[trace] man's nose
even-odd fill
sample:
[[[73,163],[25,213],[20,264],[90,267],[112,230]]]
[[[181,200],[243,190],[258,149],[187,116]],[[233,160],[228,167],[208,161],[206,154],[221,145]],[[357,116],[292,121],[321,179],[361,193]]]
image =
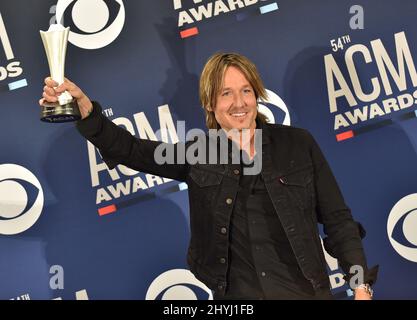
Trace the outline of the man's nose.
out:
[[[244,101],[242,93],[236,93],[234,96],[234,106],[236,107],[240,107],[244,106]]]

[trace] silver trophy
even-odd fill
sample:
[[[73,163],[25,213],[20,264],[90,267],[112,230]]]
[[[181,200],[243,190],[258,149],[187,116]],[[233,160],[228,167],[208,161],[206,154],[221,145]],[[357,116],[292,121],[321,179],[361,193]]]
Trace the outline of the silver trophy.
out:
[[[59,24],[52,24],[47,31],[40,31],[41,36],[47,57],[51,76],[60,86],[64,81],[65,60],[69,31],[69,27],[66,28]],[[69,92],[65,91],[58,97],[58,101],[54,103],[45,102],[41,108],[41,120],[46,122],[59,123],[80,120],[81,116],[76,100],[71,96]]]

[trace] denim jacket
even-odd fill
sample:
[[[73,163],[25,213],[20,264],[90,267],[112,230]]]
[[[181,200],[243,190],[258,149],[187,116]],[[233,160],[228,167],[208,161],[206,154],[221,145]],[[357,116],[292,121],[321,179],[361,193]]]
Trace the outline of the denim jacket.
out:
[[[334,176],[318,145],[310,133],[303,129],[275,124],[264,124],[257,122],[258,129],[262,129],[262,177],[279,219],[285,231],[302,272],[316,290],[330,287],[324,255],[319,234],[318,224],[323,224],[325,236],[323,242],[327,252],[332,256],[338,259],[348,281],[351,277],[349,270],[352,265],[362,265],[364,272],[364,282],[375,283],[378,266],[368,269],[361,239],[365,236],[365,231],[361,225],[353,219],[350,210],[346,205]],[[103,159],[110,169],[121,164],[136,170],[188,183],[191,236],[187,258],[190,269],[195,276],[220,296],[225,293],[227,281],[229,238],[227,232],[241,173],[239,164],[169,164],[159,165],[154,158],[154,151],[162,142],[140,139],[133,136],[126,130],[114,124],[102,114],[100,105],[95,101],[93,111],[86,119],[77,122],[78,131],[99,149]],[[187,141],[185,149],[191,145]]]

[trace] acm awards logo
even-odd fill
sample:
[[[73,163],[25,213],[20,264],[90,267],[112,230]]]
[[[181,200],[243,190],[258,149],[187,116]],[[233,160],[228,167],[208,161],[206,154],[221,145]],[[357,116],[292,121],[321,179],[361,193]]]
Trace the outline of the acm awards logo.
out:
[[[89,300],[89,298],[88,293],[86,289],[81,289],[83,290],[76,291],[75,294],[75,300]],[[30,294],[28,293],[26,293],[10,299],[11,300],[31,300],[32,298]],[[58,298],[54,298],[51,300],[63,300],[62,297],[56,297]],[[39,300],[38,298],[37,300]]]
[[[411,194],[404,197],[395,204],[389,215],[387,223],[387,232],[390,243],[398,254],[409,261],[417,262],[417,194]]]
[[[181,38],[186,38],[197,35],[199,32],[197,25],[204,21],[221,15],[230,14],[238,11],[247,7],[255,7],[254,5],[259,3],[264,4],[267,0],[218,0],[214,1],[200,0],[172,0],[173,6],[178,15],[178,28],[181,28],[180,34]],[[275,2],[260,6],[258,14],[263,14],[278,10],[278,4]],[[251,16],[254,12],[247,13],[236,16],[237,21],[244,20],[247,16]]]
[[[65,25],[72,27],[69,36],[69,42],[78,47],[85,49],[100,49],[110,44],[118,37],[122,30],[125,22],[125,8],[122,0],[102,1],[104,0],[58,0],[55,8],[56,16],[56,21],[60,22]]]
[[[22,75],[23,71],[20,60],[16,60],[12,46],[6,28],[6,27],[2,16],[0,12],[0,41],[2,45],[3,53],[0,49],[0,83],[10,78],[13,79],[18,77]],[[27,86],[27,79],[22,79],[17,81],[13,81],[7,84],[8,90],[15,90]]]
[[[40,182],[32,172],[21,166],[13,164],[2,164],[0,167],[0,234],[7,235],[14,235],[25,231],[35,224],[42,212],[44,201],[44,194]]]
[[[219,0],[215,1],[208,1],[198,0],[188,1],[193,7],[184,10],[183,5],[187,0],[173,0],[173,5],[175,10],[181,10],[178,14],[178,27],[182,27],[187,24],[192,24],[195,22],[200,21],[211,18],[218,15],[228,13],[235,10],[253,5],[259,2],[259,0],[226,1]]]

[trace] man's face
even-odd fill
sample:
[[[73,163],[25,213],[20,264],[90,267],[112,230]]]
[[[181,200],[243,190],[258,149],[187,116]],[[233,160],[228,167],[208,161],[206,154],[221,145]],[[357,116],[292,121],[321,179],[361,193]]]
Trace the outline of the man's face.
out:
[[[215,117],[220,126],[227,131],[231,129],[252,129],[256,128],[256,124],[255,120],[257,115],[257,103],[254,91],[252,87],[242,72],[235,67],[231,66],[226,69],[225,73],[223,86],[219,92],[214,110]]]

